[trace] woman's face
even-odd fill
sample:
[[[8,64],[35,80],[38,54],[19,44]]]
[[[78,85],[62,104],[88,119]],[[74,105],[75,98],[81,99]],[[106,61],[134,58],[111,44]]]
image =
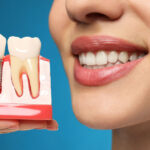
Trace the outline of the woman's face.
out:
[[[103,129],[110,129],[119,128],[144,122],[150,120],[150,53],[149,55],[150,47],[150,0],[54,0],[49,19],[49,24],[51,33],[60,51],[65,69],[68,77],[71,90],[72,102],[73,110],[78,120],[82,123],[92,128]]]

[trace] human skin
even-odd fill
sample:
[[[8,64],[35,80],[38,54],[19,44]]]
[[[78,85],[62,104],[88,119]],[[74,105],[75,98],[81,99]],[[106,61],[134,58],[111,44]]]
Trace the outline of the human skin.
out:
[[[113,144],[112,146],[113,150],[125,150],[123,149],[133,150],[150,149],[150,145],[149,141],[150,137],[150,88],[150,57],[149,53],[150,41],[150,0],[82,0],[54,0],[52,8],[49,17],[49,21],[50,31],[59,49],[67,76],[69,81],[71,92],[73,110],[75,115],[80,122],[91,128],[98,129],[113,129]],[[134,44],[144,47],[148,53],[138,65],[126,75],[119,79],[102,86],[87,86],[80,83],[74,78],[74,68],[75,58],[71,51],[71,44],[76,38],[87,35],[85,36],[101,35],[105,35],[123,39]]]

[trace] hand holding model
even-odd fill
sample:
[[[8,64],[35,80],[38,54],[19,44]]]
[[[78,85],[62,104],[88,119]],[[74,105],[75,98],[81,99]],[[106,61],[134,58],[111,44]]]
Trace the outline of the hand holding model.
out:
[[[25,37],[26,38],[10,37],[8,40],[8,49],[11,57],[6,56],[4,57],[5,48],[6,44],[6,38],[0,35],[0,58],[1,62],[0,67],[0,92],[1,90],[0,97],[0,133],[6,133],[13,132],[19,130],[41,129],[56,130],[58,129],[58,125],[56,121],[51,119],[51,110],[49,110],[51,107],[51,99],[50,86],[49,84],[45,85],[46,81],[49,81],[49,73],[45,72],[42,66],[45,66],[45,70],[50,70],[46,68],[49,67],[49,62],[44,58],[40,56],[41,43],[39,38],[35,38]],[[43,77],[47,80],[44,82],[44,79],[40,79]],[[49,90],[50,91],[46,91],[45,88]],[[27,86],[27,80],[29,85]]]

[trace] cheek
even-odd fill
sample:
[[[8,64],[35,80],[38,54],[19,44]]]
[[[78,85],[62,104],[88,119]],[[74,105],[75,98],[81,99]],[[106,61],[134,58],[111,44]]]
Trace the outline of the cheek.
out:
[[[65,4],[65,0],[57,0],[53,3],[49,16],[49,26],[51,34],[54,39],[56,43],[57,44],[61,43],[61,39],[63,39],[63,37],[67,28],[69,25],[69,19],[66,12]]]
[[[131,2],[129,2],[132,8],[137,14],[139,16],[140,16],[143,21],[150,27],[150,1],[148,0],[128,0]]]

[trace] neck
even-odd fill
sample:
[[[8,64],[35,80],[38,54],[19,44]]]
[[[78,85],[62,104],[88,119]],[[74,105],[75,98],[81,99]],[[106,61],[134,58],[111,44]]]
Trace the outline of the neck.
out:
[[[113,135],[113,137],[112,150],[142,150],[142,149],[146,150],[150,150],[150,121],[142,124],[140,124],[133,126],[127,127],[119,129],[115,129],[112,131]]]

